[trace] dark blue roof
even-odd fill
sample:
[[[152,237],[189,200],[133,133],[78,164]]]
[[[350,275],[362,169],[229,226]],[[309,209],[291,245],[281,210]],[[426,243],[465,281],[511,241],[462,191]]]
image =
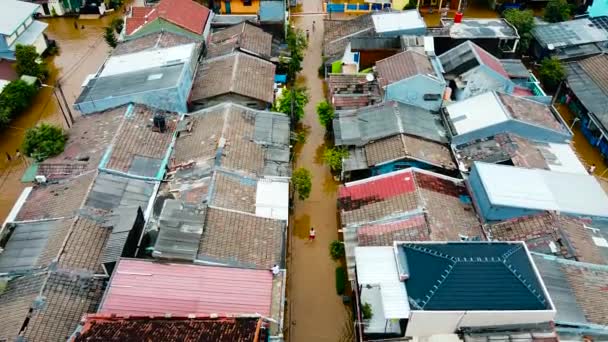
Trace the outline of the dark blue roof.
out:
[[[404,282],[413,309],[426,310],[539,310],[548,309],[549,305],[526,251],[521,243],[475,243],[454,243],[432,244],[424,243],[400,245],[401,263],[406,262],[410,277]]]

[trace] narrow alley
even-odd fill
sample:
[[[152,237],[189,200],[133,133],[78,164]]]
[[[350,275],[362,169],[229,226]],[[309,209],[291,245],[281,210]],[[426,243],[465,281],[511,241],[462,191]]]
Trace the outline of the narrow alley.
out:
[[[323,80],[316,75],[321,61],[321,53],[323,37],[323,16],[302,16],[295,20],[296,27],[303,30],[310,30],[309,46],[306,52],[300,79],[305,81],[310,97],[302,123],[308,133],[305,144],[297,154],[294,168],[303,167],[312,172],[312,191],[310,197],[304,201],[296,200],[290,238],[290,256],[288,261],[289,281],[288,296],[289,296],[287,321],[290,321],[288,334],[290,341],[297,342],[317,341],[322,342],[352,341],[352,324],[350,312],[336,293],[335,284],[335,269],[337,265],[329,256],[329,245],[332,240],[338,239],[338,226],[336,206],[336,192],[339,184],[333,179],[328,167],[324,165],[321,159],[325,143],[325,131],[318,121],[315,107],[324,98],[323,89]],[[320,0],[304,1],[302,10],[309,13],[322,11],[322,4]],[[316,241],[311,243],[307,242],[308,231],[311,226],[317,230]],[[316,23],[314,33],[312,29],[313,19]]]

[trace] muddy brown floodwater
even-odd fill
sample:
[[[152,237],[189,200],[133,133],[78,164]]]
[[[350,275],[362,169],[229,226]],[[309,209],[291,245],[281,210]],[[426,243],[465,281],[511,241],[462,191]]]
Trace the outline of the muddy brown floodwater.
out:
[[[297,147],[295,167],[304,167],[312,172],[312,191],[310,197],[303,201],[296,200],[290,233],[290,252],[288,262],[289,282],[288,322],[288,339],[293,342],[335,342],[352,340],[352,323],[349,311],[336,293],[335,284],[335,269],[337,265],[329,256],[329,245],[332,240],[338,239],[338,228],[336,194],[338,184],[320,158],[325,144],[325,130],[318,122],[315,107],[324,97],[322,80],[318,78],[317,71],[321,61],[321,49],[323,33],[323,16],[303,16],[296,19],[296,26],[303,30],[310,29],[310,40],[303,64],[302,76],[298,80],[306,85],[310,94],[310,101],[305,110],[305,116],[302,121],[306,135],[305,145]],[[321,0],[305,0],[301,9],[305,12],[321,12],[322,8]],[[316,229],[316,241],[311,243],[307,242],[308,232],[311,226]],[[312,32],[312,21],[316,21],[316,31]]]
[[[74,18],[57,18],[41,19],[49,24],[46,34],[49,38],[57,41],[60,49],[60,55],[48,59],[51,74],[46,84],[53,85],[58,80],[60,81],[67,101],[70,108],[80,92],[81,85],[87,75],[96,72],[110,51],[102,36],[104,27],[108,25],[114,17],[122,13],[117,13],[94,20],[78,20]],[[28,110],[12,121],[9,127],[1,132],[0,145],[0,207],[0,224],[5,219],[22,190],[26,185],[20,182],[21,177],[27,166],[27,161],[14,157],[21,144],[26,130],[40,122],[47,122],[67,127],[56,98],[53,94],[54,88],[42,87]],[[12,159],[9,163],[6,153],[12,155]],[[75,20],[78,24],[78,30],[74,26]],[[72,110],[74,117],[79,114]]]

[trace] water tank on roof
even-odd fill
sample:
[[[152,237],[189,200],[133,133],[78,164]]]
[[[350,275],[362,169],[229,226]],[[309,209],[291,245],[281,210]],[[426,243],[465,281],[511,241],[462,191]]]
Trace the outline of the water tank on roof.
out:
[[[163,114],[161,113],[156,113],[154,116],[153,121],[154,127],[158,129],[161,133],[164,133],[166,129],[166,120]]]
[[[461,12],[457,12],[455,15],[454,19],[454,23],[461,23],[463,18],[463,13]]]

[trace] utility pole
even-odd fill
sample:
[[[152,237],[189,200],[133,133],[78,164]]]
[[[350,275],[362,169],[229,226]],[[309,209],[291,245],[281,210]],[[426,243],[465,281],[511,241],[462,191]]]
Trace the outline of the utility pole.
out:
[[[64,119],[66,123],[68,128],[72,127],[71,126],[71,123],[67,116],[62,106],[58,96],[57,97],[56,89],[52,89],[53,93],[57,101],[59,107],[62,113]]]
[[[61,86],[60,81],[56,82],[56,88],[59,89],[64,104],[69,115],[70,120],[73,125],[74,122],[74,118],[73,118],[71,110],[68,104]]]

